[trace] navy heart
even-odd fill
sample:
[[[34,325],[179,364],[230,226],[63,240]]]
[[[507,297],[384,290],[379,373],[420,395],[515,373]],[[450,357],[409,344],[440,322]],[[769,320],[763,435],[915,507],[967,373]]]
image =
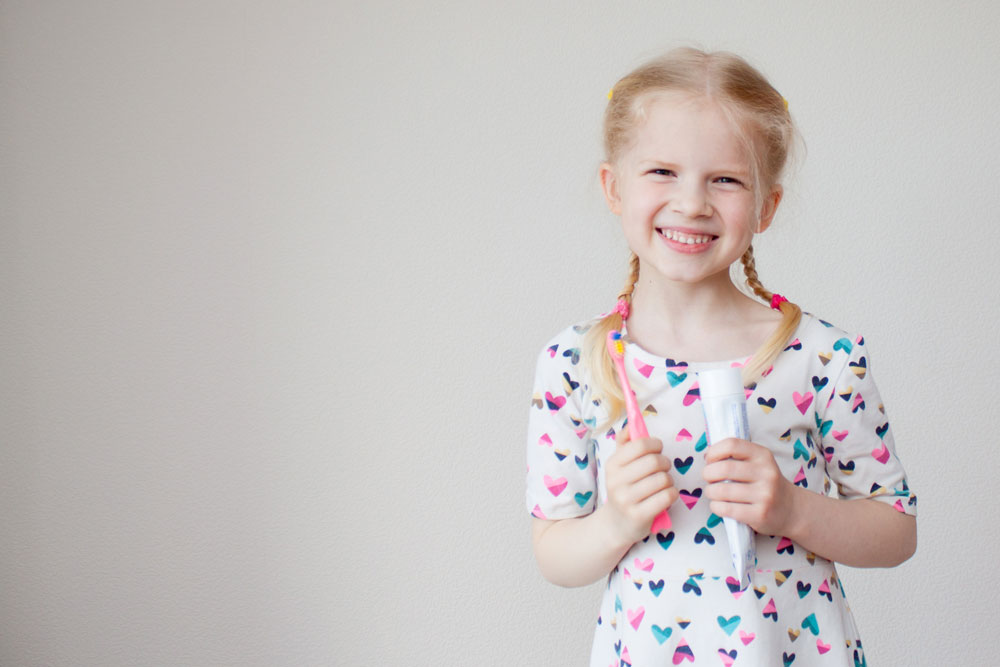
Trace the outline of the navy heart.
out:
[[[786,653],[783,653],[783,661],[784,667],[789,667],[794,661],[796,656],[794,653],[790,654]]]
[[[687,593],[693,592],[695,595],[700,596],[702,592],[696,581],[692,578],[690,578],[682,585],[682,592]]]
[[[665,535],[658,533],[656,535],[656,539],[659,544],[664,550],[669,549],[674,539],[675,534],[672,530]]]
[[[572,365],[575,365],[579,363],[580,357],[580,352],[579,348],[571,348],[563,352],[563,357],[570,357]]]
[[[773,409],[776,405],[776,398],[765,399],[762,397],[758,397],[757,401],[759,405]]]
[[[878,427],[877,426],[875,430],[880,439],[884,438],[884,437],[890,427],[887,421],[884,425]]]
[[[711,545],[715,545],[715,538],[707,528],[703,526],[696,534],[693,541],[697,544],[707,541]]]
[[[694,461],[693,457],[690,456],[683,460],[679,458],[674,458],[674,467],[681,475],[686,474],[692,465]]]
[[[799,581],[796,585],[798,594],[800,599],[805,597],[811,590],[811,584],[805,583]]]
[[[661,579],[657,581],[650,581],[648,585],[650,590],[654,595],[658,597],[662,591],[664,587],[664,581],[665,580]]]
[[[812,376],[812,384],[814,388],[817,393],[828,384],[828,377],[819,378],[818,376]]]

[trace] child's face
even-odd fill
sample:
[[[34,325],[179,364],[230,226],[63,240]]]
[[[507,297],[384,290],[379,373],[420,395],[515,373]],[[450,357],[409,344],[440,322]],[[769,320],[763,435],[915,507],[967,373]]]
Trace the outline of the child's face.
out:
[[[777,188],[763,198],[764,203],[758,216],[748,155],[721,108],[709,101],[684,95],[661,95],[647,101],[645,118],[636,129],[633,143],[615,164],[602,166],[601,177],[610,209],[620,216],[626,240],[640,261],[644,276],[689,283],[722,278],[729,280],[728,268],[747,250],[755,231],[763,231],[770,222],[782,192]]]

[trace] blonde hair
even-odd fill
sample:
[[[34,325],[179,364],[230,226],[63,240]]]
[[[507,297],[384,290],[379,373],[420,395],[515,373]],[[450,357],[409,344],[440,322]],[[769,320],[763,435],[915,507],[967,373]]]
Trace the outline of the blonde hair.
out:
[[[795,134],[795,129],[785,100],[760,73],[739,56],[725,52],[708,53],[692,48],[680,48],[639,67],[616,83],[610,95],[604,118],[604,144],[607,163],[617,163],[634,140],[634,133],[645,112],[645,104],[656,94],[678,92],[707,98],[716,103],[731,122],[750,158],[751,179],[758,211],[763,203],[764,194],[778,183],[784,170]],[[622,415],[624,400],[605,342],[609,332],[623,327],[623,317],[615,311],[599,320],[587,333],[583,344],[586,363],[590,372],[595,392],[600,396],[611,422]],[[801,317],[800,307],[786,300],[779,305],[783,318],[775,332],[762,344],[742,371],[744,384],[750,385],[768,371],[796,329]],[[741,259],[747,286],[756,296],[769,303],[774,295],[760,283],[751,244]],[[619,297],[629,303],[639,274],[639,259],[632,253],[629,262],[629,273]]]

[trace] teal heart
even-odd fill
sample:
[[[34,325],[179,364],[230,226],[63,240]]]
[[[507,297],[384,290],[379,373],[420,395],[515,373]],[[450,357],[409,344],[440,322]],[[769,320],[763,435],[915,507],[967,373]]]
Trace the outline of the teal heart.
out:
[[[721,628],[725,631],[727,635],[731,636],[741,622],[741,617],[737,615],[727,619],[722,616],[718,616],[717,621]]]
[[[589,455],[585,455],[582,459],[579,457],[574,456],[575,462],[577,466],[580,470],[586,470],[589,465]]]
[[[802,440],[797,439],[794,446],[794,453],[793,460],[797,459],[801,457],[803,460],[807,460],[811,457],[809,451],[806,447],[801,441]]]
[[[661,628],[659,625],[652,624],[651,629],[655,639],[662,645],[672,634],[672,627]]]
[[[665,583],[663,579],[655,581],[650,581],[648,584],[649,590],[655,595],[653,596],[659,597],[664,587]]]
[[[704,450],[708,445],[706,433],[703,433],[697,442],[695,446],[695,451],[700,452]]]
[[[788,667],[795,661],[796,654],[792,653],[792,654],[783,653],[783,663],[784,667]]]
[[[618,612],[623,610],[622,602],[621,601],[620,597],[616,595],[615,602],[615,611]]]
[[[591,497],[593,493],[592,491],[589,491],[585,493],[575,493],[575,499],[580,507],[584,507]]]
[[[832,426],[832,420],[822,421],[820,419],[818,413],[814,413],[814,416],[817,428],[819,429],[821,436],[826,436],[829,432]]]
[[[834,343],[833,347],[834,351],[841,350],[845,351],[848,355],[852,352],[853,348],[853,343],[847,338],[840,338]]]
[[[676,387],[684,382],[687,378],[689,374],[685,373],[678,374],[671,371],[667,371],[667,377],[668,381],[671,387]]]
[[[722,518],[712,512],[709,517],[707,521],[707,528],[713,528],[722,522]]]
[[[818,622],[816,618],[815,613],[812,613],[803,620],[802,625],[803,629],[809,629],[814,635],[818,636],[819,632]]]

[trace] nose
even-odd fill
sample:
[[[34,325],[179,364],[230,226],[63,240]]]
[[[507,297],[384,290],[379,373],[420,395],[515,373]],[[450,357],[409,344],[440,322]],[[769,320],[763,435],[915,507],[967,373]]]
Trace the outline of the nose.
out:
[[[711,214],[711,208],[705,188],[699,183],[687,183],[680,186],[675,192],[671,204],[672,210],[686,217],[694,218],[707,216]]]

